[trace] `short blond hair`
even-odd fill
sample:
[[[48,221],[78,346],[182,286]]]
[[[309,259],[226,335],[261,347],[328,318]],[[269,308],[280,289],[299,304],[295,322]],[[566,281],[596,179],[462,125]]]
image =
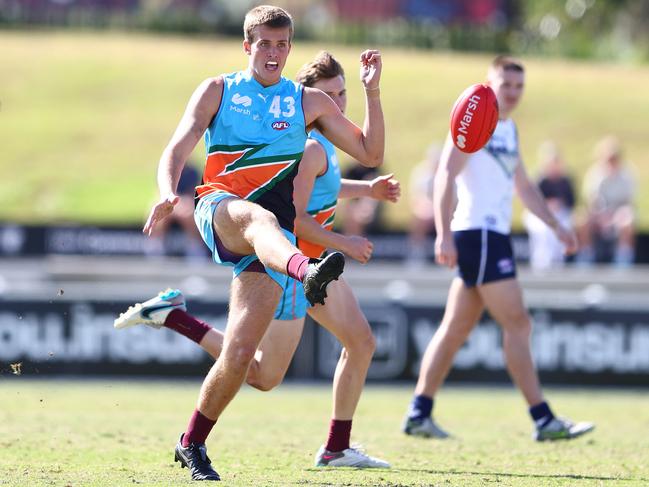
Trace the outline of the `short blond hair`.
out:
[[[243,27],[245,40],[252,44],[253,40],[253,31],[255,27],[262,25],[277,29],[284,28],[289,28],[289,41],[292,40],[294,31],[293,24],[293,20],[290,14],[282,8],[268,5],[261,5],[250,10],[246,14]]]
[[[312,87],[317,82],[323,79],[330,79],[341,75],[344,80],[344,71],[341,64],[327,51],[322,51],[315,56],[314,60],[304,65],[299,71],[296,76],[296,81],[308,87]]]

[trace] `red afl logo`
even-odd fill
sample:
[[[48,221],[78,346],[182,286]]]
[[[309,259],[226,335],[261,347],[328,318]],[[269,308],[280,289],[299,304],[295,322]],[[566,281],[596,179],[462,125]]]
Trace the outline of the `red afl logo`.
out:
[[[286,121],[277,121],[272,123],[272,127],[274,130],[278,130],[280,131],[289,128],[290,124]]]

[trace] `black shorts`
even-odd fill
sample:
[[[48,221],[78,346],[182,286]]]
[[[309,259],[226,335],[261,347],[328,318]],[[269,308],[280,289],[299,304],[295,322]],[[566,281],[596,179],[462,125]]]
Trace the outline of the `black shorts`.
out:
[[[453,232],[454,239],[458,255],[458,265],[459,275],[467,287],[471,287],[491,282],[516,277],[516,268],[511,243],[510,236],[486,229],[473,229]]]

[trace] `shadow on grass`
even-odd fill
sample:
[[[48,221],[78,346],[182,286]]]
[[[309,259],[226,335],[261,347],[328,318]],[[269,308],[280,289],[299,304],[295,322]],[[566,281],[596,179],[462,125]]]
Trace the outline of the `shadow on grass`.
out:
[[[434,474],[435,475],[461,475],[484,476],[519,478],[559,479],[589,480],[646,482],[649,483],[649,478],[638,478],[622,477],[570,474],[544,474],[526,473],[504,472],[475,471],[457,470],[412,469],[404,468],[380,469],[359,469],[351,468],[348,470],[363,470],[364,472],[389,473],[408,472]],[[305,470],[313,472],[323,472],[322,468],[310,468]]]
[[[601,480],[606,481],[610,480],[623,481],[636,481],[649,482],[649,479],[641,478],[618,477],[574,474],[543,474],[527,473],[474,471],[448,470],[449,471],[422,469],[395,469],[392,471],[427,473],[441,475],[477,475],[497,476],[517,478],[564,479],[587,480]]]

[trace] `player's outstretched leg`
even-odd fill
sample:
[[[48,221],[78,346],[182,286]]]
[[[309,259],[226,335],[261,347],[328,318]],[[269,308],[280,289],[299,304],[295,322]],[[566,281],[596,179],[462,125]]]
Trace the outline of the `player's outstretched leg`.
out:
[[[169,289],[160,293],[155,297],[141,303],[137,303],[115,320],[114,325],[117,330],[137,325],[146,325],[156,329],[164,327],[172,330],[194,341],[216,360],[222,352],[224,337],[223,332],[214,328],[185,311],[186,303],[181,291]],[[250,386],[262,391],[269,391],[281,383],[287,371],[303,330],[304,318],[290,320],[286,319],[273,320],[262,341],[248,370],[246,381]]]

